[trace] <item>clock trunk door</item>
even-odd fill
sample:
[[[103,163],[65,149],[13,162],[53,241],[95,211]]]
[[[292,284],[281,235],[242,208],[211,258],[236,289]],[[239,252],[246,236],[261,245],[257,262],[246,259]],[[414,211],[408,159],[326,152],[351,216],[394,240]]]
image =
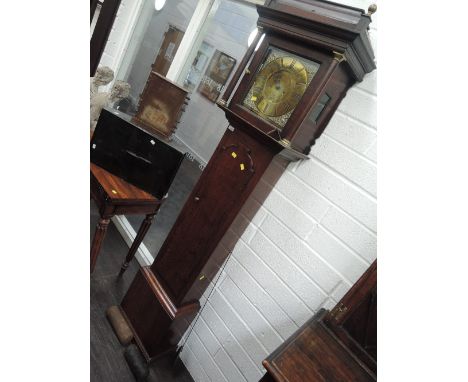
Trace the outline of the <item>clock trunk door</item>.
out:
[[[233,132],[227,131],[194,189],[189,197],[189,201],[184,208],[154,262],[152,268],[177,303],[182,300],[189,287],[196,278],[219,241],[236,216],[239,208],[244,202],[276,153],[277,149],[264,149],[260,143],[238,129]]]

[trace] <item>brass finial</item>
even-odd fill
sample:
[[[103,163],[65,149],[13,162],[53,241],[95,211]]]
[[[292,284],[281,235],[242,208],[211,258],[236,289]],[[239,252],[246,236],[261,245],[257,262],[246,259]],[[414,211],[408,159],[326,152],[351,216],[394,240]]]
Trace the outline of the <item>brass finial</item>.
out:
[[[377,6],[376,4],[372,4],[368,7],[368,11],[367,15],[370,16],[376,12],[377,10]]]

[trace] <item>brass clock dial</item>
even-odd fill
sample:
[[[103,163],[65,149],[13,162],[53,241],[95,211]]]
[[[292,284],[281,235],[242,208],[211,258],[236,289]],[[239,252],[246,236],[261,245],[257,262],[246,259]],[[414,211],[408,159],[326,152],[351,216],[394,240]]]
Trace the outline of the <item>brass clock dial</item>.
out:
[[[311,80],[319,68],[319,64],[274,48],[270,48],[270,51],[265,61],[261,66],[255,76],[254,82],[242,104],[263,118],[273,123],[280,129],[284,126],[292,113],[301,99]]]
[[[283,115],[292,110],[297,104],[305,91],[307,82],[307,73],[303,65],[292,57],[281,57],[269,62],[259,73],[255,81],[252,98],[259,111],[267,116],[276,117]]]

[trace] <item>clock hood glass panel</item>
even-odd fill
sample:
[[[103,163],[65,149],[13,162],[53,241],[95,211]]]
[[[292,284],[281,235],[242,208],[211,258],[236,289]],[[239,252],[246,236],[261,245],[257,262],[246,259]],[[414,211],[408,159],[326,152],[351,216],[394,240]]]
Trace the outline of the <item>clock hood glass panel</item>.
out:
[[[284,127],[319,68],[320,64],[282,50],[271,47],[268,52],[265,60],[258,70],[255,76],[254,82],[243,101],[243,105],[261,117],[274,125],[280,130]]]

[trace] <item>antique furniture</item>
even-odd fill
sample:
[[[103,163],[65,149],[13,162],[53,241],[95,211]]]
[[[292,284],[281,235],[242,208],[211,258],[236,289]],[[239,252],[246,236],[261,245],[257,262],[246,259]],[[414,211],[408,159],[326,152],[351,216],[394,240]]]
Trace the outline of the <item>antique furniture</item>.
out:
[[[158,210],[161,204],[161,200],[156,198],[150,194],[132,185],[120,178],[110,173],[102,168],[91,163],[91,196],[98,206],[100,217],[99,221],[97,225],[91,247],[91,272],[93,272],[110,220],[114,215],[133,214],[141,214],[146,215],[128,253],[122,266],[122,273],[127,268],[129,263],[133,258],[138,248],[150,226],[154,217]]]
[[[184,106],[188,104],[188,92],[184,89],[156,72],[152,71],[149,76],[144,89],[140,96],[137,113],[132,121],[137,124],[146,128],[153,132],[164,136],[169,137],[173,134],[184,110]]]
[[[338,382],[359,382],[376,381],[377,347],[377,331],[376,327],[377,311],[377,263],[376,260],[365,273],[336,306],[331,312],[322,309],[300,328],[262,363],[268,372],[260,381],[291,382],[312,382],[317,381]]]
[[[175,143],[162,139],[151,132],[130,122],[130,116],[111,109],[103,109],[99,118],[97,126],[91,141],[91,161],[101,167],[159,199],[164,198],[182,161],[185,154]]]
[[[140,269],[121,304],[122,311],[134,333],[135,340],[148,361],[173,349],[199,308],[199,299],[209,284],[202,271],[214,250],[276,154],[280,154],[291,160],[306,159],[310,148],[322,132],[349,88],[375,68],[372,51],[367,33],[371,17],[362,10],[329,2],[284,0],[268,2],[267,6],[256,6],[259,16],[258,25],[265,37],[259,48],[254,51],[260,36],[252,43],[218,105],[224,112],[230,124],[152,265]]]
[[[91,140],[91,195],[98,205],[100,217],[95,233],[91,249],[91,272],[93,271],[105,233],[111,217],[115,215],[138,214],[146,215],[141,225],[124,262],[121,269],[121,274],[125,271],[149,228],[153,219],[166,195],[174,177],[185,154],[172,144],[163,141],[129,122],[130,117],[108,109],[103,109]]]

